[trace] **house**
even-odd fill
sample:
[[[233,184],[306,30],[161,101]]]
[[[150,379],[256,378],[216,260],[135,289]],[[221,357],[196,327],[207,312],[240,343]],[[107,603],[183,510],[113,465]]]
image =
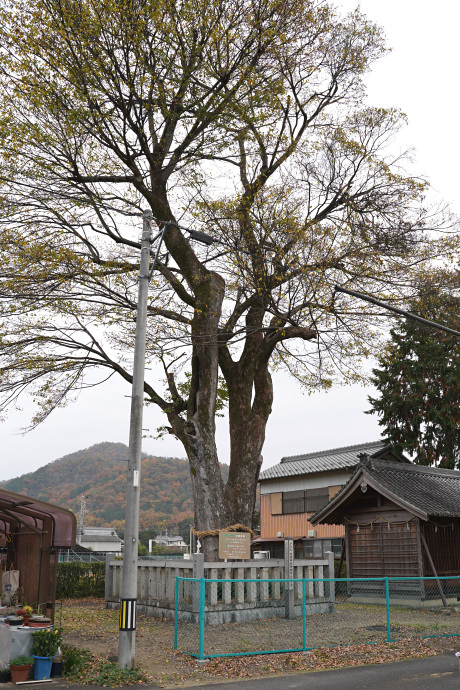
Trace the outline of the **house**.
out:
[[[155,544],[163,546],[172,547],[188,547],[184,540],[182,536],[168,536],[167,533],[159,536],[154,540]]]
[[[77,544],[88,549],[99,552],[107,552],[116,553],[122,551],[123,542],[118,536],[115,530],[110,527],[85,527],[77,532]]]
[[[394,463],[410,463],[405,457],[395,454],[384,441],[377,441],[317,452],[281,458],[280,463],[262,472],[260,476],[261,530],[260,537],[253,540],[253,550],[270,551],[271,557],[282,557],[284,550],[283,539],[288,536],[294,537],[296,557],[322,557],[326,551],[331,551],[340,556],[345,530],[344,525],[332,523],[313,525],[309,517],[324,507],[344,486],[349,480],[362,457],[383,458]]]
[[[436,468],[395,463],[376,457],[362,459],[349,482],[328,504],[320,508],[310,520],[317,529],[340,525],[346,534],[346,545],[347,577],[352,578],[391,577],[432,577],[422,585],[427,592],[439,591],[442,597],[439,576],[460,576],[460,472]],[[456,587],[460,590],[457,580]]]

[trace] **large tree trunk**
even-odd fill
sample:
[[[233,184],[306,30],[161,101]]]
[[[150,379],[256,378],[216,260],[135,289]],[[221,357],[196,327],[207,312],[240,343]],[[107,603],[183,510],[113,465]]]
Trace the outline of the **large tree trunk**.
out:
[[[262,462],[262,450],[265,439],[266,425],[272,408],[273,392],[271,376],[266,365],[262,365],[254,372],[237,365],[232,375],[227,382],[229,391],[229,414],[231,453],[229,477],[225,492],[230,511],[236,521],[250,527],[254,509],[257,484]]]
[[[257,372],[254,382],[240,370],[229,384],[229,403],[231,458],[228,482],[224,484],[220,471],[216,446],[214,424],[201,424],[196,420],[187,422],[188,429],[186,446],[190,465],[195,508],[195,528],[200,532],[222,529],[238,523],[250,528],[254,509],[257,484],[262,461],[262,449],[265,438],[266,423],[270,414],[273,396],[271,377],[266,367],[261,371]],[[218,536],[205,536],[200,539],[206,561],[219,561]],[[254,390],[254,398],[251,405],[251,397]]]
[[[225,486],[222,480],[215,443],[215,432],[214,423],[202,424],[194,423],[195,434],[192,441],[188,433],[187,451],[190,463],[195,507],[195,527],[200,532],[226,528],[235,524],[241,524],[250,528],[254,509],[256,489],[262,461],[262,450],[265,437],[266,424],[271,411],[273,396],[272,381],[266,364],[252,374],[237,363],[233,368],[233,375],[228,378],[231,456],[228,481]],[[218,536],[205,536],[201,539],[206,561],[214,561],[218,559]]]
[[[268,360],[259,356],[260,335],[250,355],[242,356],[239,362],[234,362],[226,350],[224,355],[220,346],[220,361],[218,351],[217,322],[210,317],[196,317],[193,324],[194,340],[191,387],[186,420],[181,426],[175,426],[175,432],[184,445],[189,459],[195,508],[195,528],[200,532],[224,529],[235,524],[241,524],[250,528],[254,509],[257,483],[262,462],[262,452],[267,421],[271,412],[273,397],[272,381],[268,368]],[[215,440],[215,408],[219,370],[219,364],[227,383],[229,394],[229,415],[231,451],[229,477],[226,486],[222,479]],[[201,540],[206,561],[219,561],[218,544],[218,535],[202,535]],[[214,286],[215,314],[219,313],[220,303]],[[214,328],[216,336],[210,338]]]

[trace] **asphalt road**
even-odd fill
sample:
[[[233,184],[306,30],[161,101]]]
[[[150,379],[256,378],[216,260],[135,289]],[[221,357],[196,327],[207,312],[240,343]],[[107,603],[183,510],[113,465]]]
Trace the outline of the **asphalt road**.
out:
[[[459,663],[454,654],[446,655],[359,667],[272,677],[262,679],[193,686],[195,690],[247,690],[436,690],[460,690],[460,680]]]
[[[297,674],[293,675],[268,677],[254,680],[250,679],[235,682],[211,683],[190,686],[189,690],[387,690],[460,690],[460,679],[459,662],[452,651],[448,654],[385,664],[380,664],[351,668]],[[56,679],[51,684],[61,690],[89,690],[89,686],[83,686],[69,683],[63,679]],[[155,690],[161,686],[155,685],[137,686],[146,690]],[[96,686],[91,686],[91,690],[107,690]],[[133,690],[133,686],[128,686],[122,690]]]

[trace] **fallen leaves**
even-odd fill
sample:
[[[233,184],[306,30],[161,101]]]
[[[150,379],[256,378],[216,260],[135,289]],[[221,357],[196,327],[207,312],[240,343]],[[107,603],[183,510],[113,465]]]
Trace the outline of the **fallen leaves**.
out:
[[[436,655],[452,648],[453,642],[452,638],[424,639],[403,639],[396,642],[380,642],[373,644],[358,644],[316,649],[309,652],[295,652],[236,657],[224,657],[211,659],[206,665],[199,667],[195,659],[181,652],[174,652],[174,621],[148,618],[140,615],[137,622],[136,651],[136,664],[161,688],[173,688],[225,679],[252,678],[268,676],[389,662],[403,659]],[[106,608],[103,600],[70,600],[62,605],[62,621],[64,640],[69,644],[82,648],[90,648],[97,657],[97,664],[104,664],[109,656],[116,656],[118,649],[118,612]],[[84,677],[78,682],[85,682]]]

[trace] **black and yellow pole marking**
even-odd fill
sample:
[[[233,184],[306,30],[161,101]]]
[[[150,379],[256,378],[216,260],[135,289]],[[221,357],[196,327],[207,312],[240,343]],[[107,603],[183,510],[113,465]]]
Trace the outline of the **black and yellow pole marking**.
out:
[[[136,630],[136,599],[120,599],[119,630],[130,631]]]

